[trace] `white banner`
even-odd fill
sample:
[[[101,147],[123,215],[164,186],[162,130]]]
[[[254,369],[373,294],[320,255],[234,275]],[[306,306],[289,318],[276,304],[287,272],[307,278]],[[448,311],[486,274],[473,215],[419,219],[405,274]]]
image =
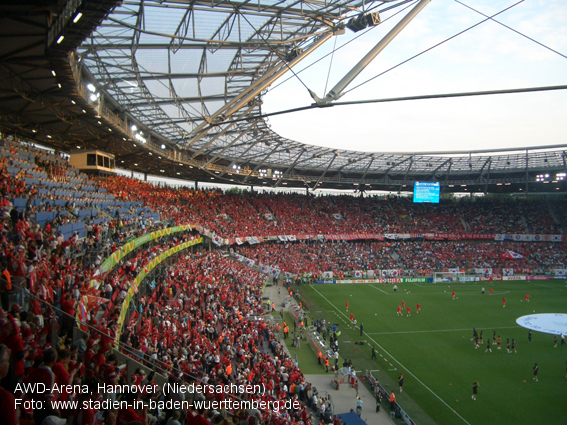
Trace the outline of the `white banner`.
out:
[[[526,280],[526,276],[504,276],[503,275],[502,280],[506,281],[515,280]]]
[[[514,269],[512,268],[503,268],[502,271],[504,276],[513,276],[514,274]]]
[[[360,278],[363,277],[363,271],[361,270],[355,270],[354,273],[356,278]]]
[[[258,244],[259,242],[258,238],[254,236],[248,236],[250,237],[246,237],[247,242],[252,245],[253,244]]]
[[[374,270],[368,270],[367,273],[367,277],[369,278],[373,278],[375,275]]]
[[[289,241],[295,241],[297,240],[295,235],[287,235],[288,242]]]
[[[479,274],[488,275],[493,275],[492,268],[474,268],[474,273]]]
[[[245,242],[240,238],[236,238],[235,241],[238,245],[241,245]]]
[[[331,271],[327,271],[322,273],[322,278],[325,279],[332,279],[333,277],[333,272]]]
[[[286,242],[287,240],[287,236],[285,235],[278,235],[279,240],[283,242]]]
[[[567,269],[555,269],[555,275],[558,276],[567,276]]]

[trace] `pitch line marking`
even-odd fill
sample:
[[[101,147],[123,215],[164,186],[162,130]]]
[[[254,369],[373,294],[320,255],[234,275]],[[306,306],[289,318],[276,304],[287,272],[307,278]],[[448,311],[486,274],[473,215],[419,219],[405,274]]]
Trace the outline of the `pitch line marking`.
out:
[[[536,285],[550,289],[559,290],[565,290],[562,288],[556,288],[549,286],[541,284],[536,284]]]
[[[472,330],[470,328],[466,329],[455,329],[437,330],[433,330],[411,331],[407,331],[387,332],[369,333],[366,335],[379,335],[402,334],[425,333],[450,332],[467,331]],[[519,327],[517,325],[512,327],[491,327],[487,330],[493,329],[495,330],[498,329],[515,329]]]
[[[459,414],[446,402],[440,397],[408,369],[404,366],[371,337],[367,334],[370,340],[372,340],[376,346],[380,348],[385,353],[391,357],[393,361],[400,365],[402,369],[405,369],[409,375],[410,375],[427,390],[440,401],[448,408],[456,414],[462,421],[468,425],[472,425]],[[341,310],[340,310],[323,295],[315,288],[313,287],[314,290],[337,311],[344,315]]]
[[[383,290],[376,287],[371,284],[369,284],[369,286],[387,295],[391,295],[390,294],[384,291]]]

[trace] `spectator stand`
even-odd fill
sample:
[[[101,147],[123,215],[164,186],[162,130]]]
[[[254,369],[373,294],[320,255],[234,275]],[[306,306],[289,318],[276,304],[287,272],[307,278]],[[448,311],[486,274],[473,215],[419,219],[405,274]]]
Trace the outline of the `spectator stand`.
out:
[[[192,231],[191,225],[183,225],[170,228],[159,230],[142,236],[130,241],[118,249],[109,257],[105,260],[94,275],[90,282],[89,288],[98,288],[101,282],[104,278],[109,273],[116,267],[125,256],[144,245],[150,242],[156,241],[165,236],[168,236],[180,232]]]
[[[128,290],[127,295],[122,305],[118,320],[118,326],[116,340],[116,347],[118,347],[118,343],[122,330],[123,324],[128,321],[126,316],[128,312],[131,301],[138,292],[141,283],[151,271],[170,256],[179,254],[184,250],[204,242],[204,238],[199,238],[194,240],[188,241],[174,247],[156,257],[142,268],[142,269],[135,278],[132,283],[132,284]]]

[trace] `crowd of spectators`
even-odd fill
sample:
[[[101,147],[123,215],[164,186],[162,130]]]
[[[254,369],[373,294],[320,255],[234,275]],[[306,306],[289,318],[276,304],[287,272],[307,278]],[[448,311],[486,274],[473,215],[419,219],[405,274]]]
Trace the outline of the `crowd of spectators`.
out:
[[[503,243],[459,241],[397,241],[385,242],[369,241],[337,242],[299,241],[295,242],[244,245],[236,248],[235,252],[262,264],[293,274],[313,273],[319,275],[330,270],[336,275],[351,274],[356,271],[374,270],[378,275],[381,270],[400,270],[407,275],[419,275],[430,274],[434,271],[445,271],[449,269],[502,268],[514,268],[519,271],[563,269],[567,263],[567,247],[565,243],[543,242],[539,243],[521,242],[507,242]],[[511,259],[504,255],[510,250],[523,257]]]
[[[187,221],[199,224],[224,238],[232,238],[252,236],[353,234],[358,233],[410,233],[415,234],[432,233],[455,234],[471,233],[476,234],[560,234],[566,225],[560,204],[538,200],[521,200],[477,199],[473,202],[467,198],[457,201],[443,201],[438,204],[413,204],[408,198],[376,196],[363,197],[341,196],[317,196],[293,193],[285,194],[211,190],[197,190],[186,188],[157,187],[145,182],[118,176],[99,181],[100,185],[116,195],[119,200],[130,201],[144,198],[150,208],[163,210],[165,216],[171,217],[177,222]]]

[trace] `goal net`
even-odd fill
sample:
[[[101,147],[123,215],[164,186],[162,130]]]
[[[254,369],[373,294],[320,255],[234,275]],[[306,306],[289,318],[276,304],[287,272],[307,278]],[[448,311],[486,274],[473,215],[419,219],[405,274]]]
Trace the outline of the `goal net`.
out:
[[[433,281],[436,283],[443,282],[464,282],[465,280],[465,273],[463,272],[435,272],[433,277]]]

